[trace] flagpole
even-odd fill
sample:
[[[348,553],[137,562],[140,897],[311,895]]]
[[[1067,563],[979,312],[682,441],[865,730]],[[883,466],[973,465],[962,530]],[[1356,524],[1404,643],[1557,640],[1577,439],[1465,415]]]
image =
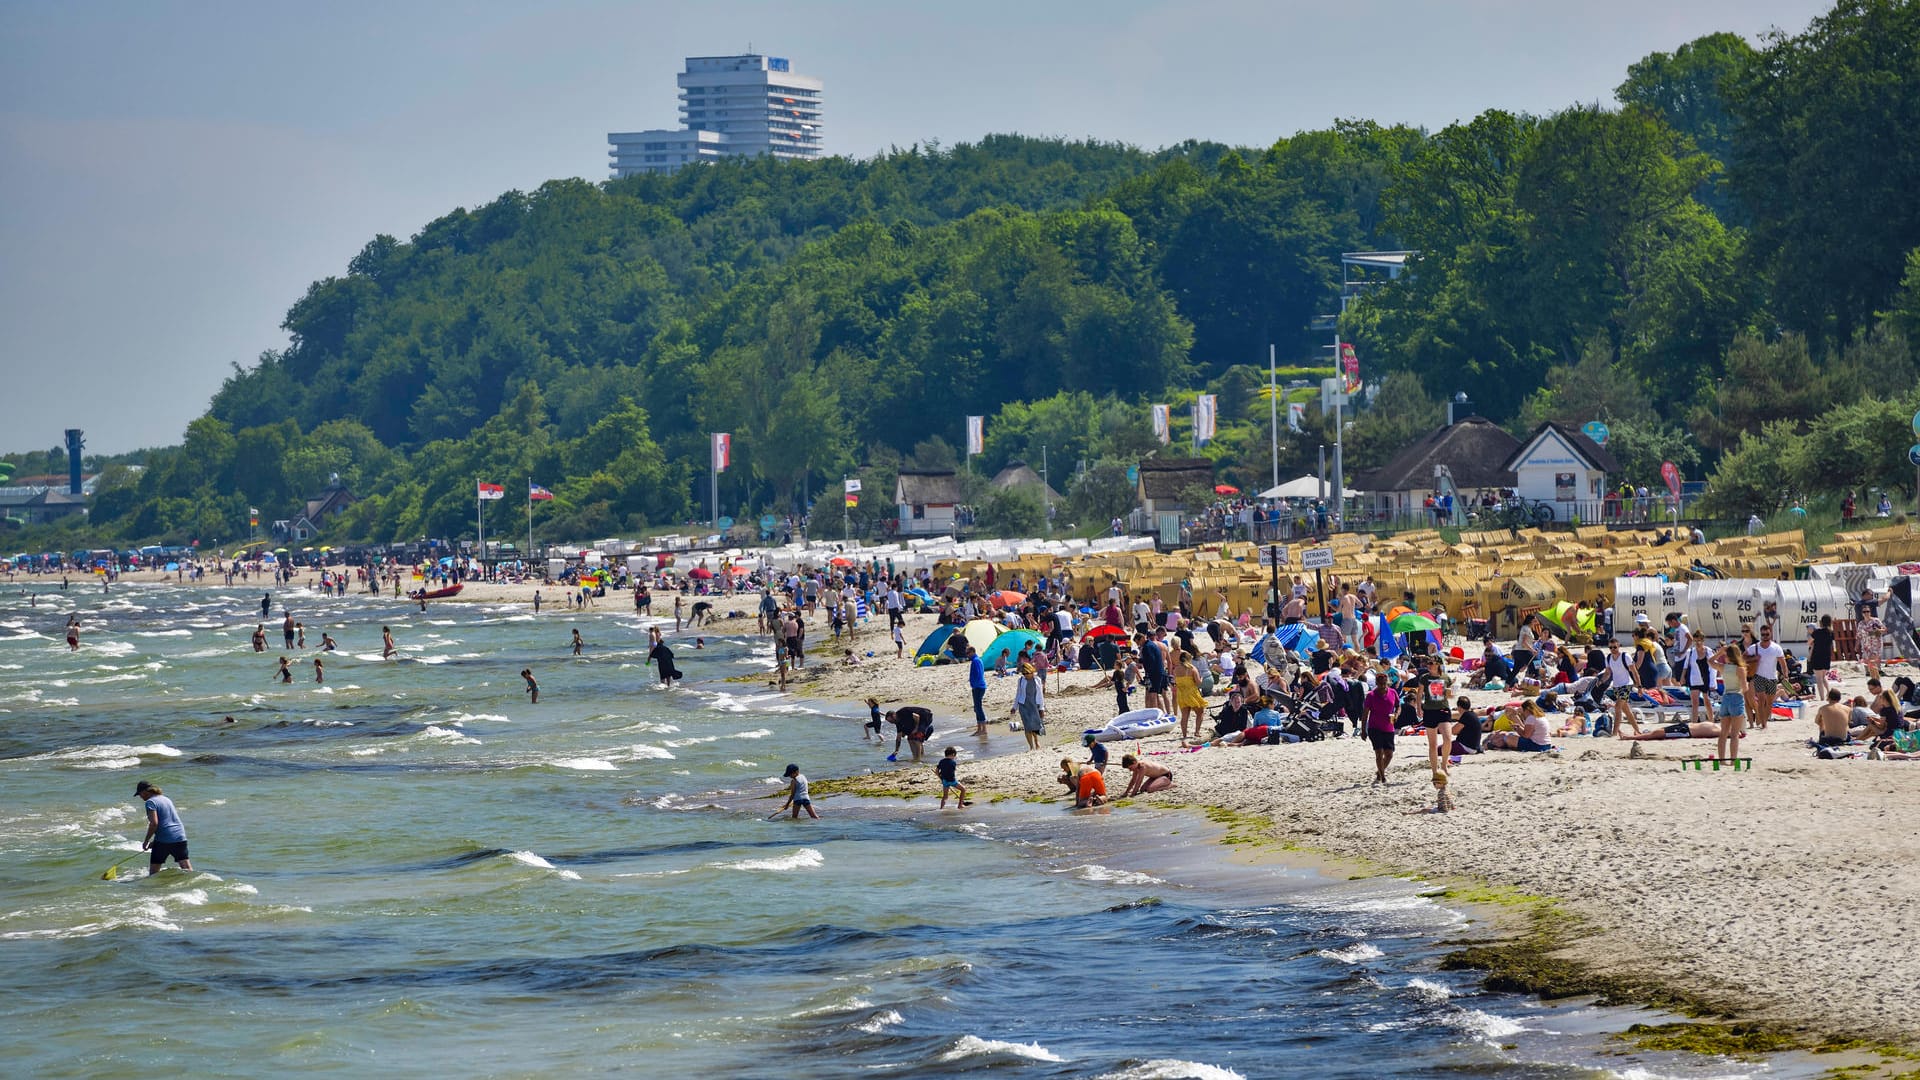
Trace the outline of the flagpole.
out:
[[[1277,441],[1278,421],[1277,368],[1276,347],[1270,343],[1269,372],[1269,387],[1271,428],[1272,484],[1276,487],[1280,484],[1279,475]]]
[[[528,531],[528,540],[526,552],[526,558],[531,561],[534,557],[533,548],[533,511],[532,484],[529,476],[528,484],[527,507]]]
[[[484,518],[483,513],[484,501],[481,497],[480,484],[476,477],[475,485],[476,493],[476,517],[479,555],[484,567]]]

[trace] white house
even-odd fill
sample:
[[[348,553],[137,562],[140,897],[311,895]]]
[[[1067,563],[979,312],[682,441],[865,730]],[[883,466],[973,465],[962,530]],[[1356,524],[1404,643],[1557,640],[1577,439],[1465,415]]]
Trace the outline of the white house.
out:
[[[1608,474],[1620,472],[1620,466],[1609,452],[1579,431],[1550,421],[1539,426],[1501,466],[1516,475],[1515,490],[1520,496],[1554,506],[1556,521],[1567,522],[1576,519],[1589,523],[1601,521]]]
[[[960,483],[954,471],[925,471],[903,470],[897,476],[895,499],[898,510],[898,535],[919,536],[950,534],[954,531],[956,510],[960,497]]]

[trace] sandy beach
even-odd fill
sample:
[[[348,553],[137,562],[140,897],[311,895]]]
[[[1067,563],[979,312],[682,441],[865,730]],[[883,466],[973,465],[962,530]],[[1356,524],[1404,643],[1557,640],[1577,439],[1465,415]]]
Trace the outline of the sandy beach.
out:
[[[1174,769],[1176,787],[1141,800],[1209,808],[1285,847],[1355,862],[1350,872],[1403,874],[1453,884],[1466,880],[1552,899],[1565,946],[1557,955],[1642,988],[1657,988],[1728,1015],[1826,1035],[1920,1043],[1920,1013],[1870,1004],[1909,1002],[1920,983],[1920,957],[1905,916],[1920,899],[1920,833],[1912,825],[1920,762],[1816,759],[1804,744],[1814,724],[1806,719],[1775,723],[1745,740],[1754,771],[1682,771],[1679,758],[1713,754],[1710,739],[1633,743],[1607,738],[1563,738],[1554,756],[1493,751],[1452,767],[1453,813],[1420,813],[1435,802],[1424,739],[1401,737],[1388,788],[1373,788],[1371,752],[1351,737],[1308,744],[1180,751],[1172,735],[1110,747],[1109,786],[1117,794],[1126,780],[1118,758],[1132,750]],[[962,777],[980,798],[1056,799],[1059,758],[1086,758],[1077,735],[1112,716],[1111,691],[1091,689],[1099,673],[1067,673],[1049,693],[1045,749],[1008,753],[1022,738],[1007,727],[1014,680],[989,678],[987,747],[973,736],[964,667],[913,667],[889,649],[855,666],[818,662],[796,687],[809,696],[926,704],[936,713],[936,746],[957,745],[982,757],[964,763]],[[860,789],[937,795],[929,763],[859,778]],[[1861,665],[1843,664],[1847,693],[1865,691]],[[1504,704],[1507,692],[1470,692],[1477,706]],[[933,622],[915,616],[908,632],[909,651]],[[859,651],[888,644],[877,629]]]

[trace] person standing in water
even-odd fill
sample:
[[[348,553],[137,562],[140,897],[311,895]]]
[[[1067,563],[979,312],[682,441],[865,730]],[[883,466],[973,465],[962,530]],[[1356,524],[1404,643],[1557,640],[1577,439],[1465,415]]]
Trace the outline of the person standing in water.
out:
[[[571,643],[573,656],[581,656],[584,643],[578,628],[572,629],[572,638]]]
[[[79,647],[80,621],[77,615],[70,615],[65,628],[65,637],[70,651],[77,651]]]
[[[396,647],[389,627],[382,626],[383,646],[382,660],[392,657],[396,651]]]
[[[163,794],[161,788],[143,780],[136,785],[136,797],[142,800],[147,819],[147,829],[141,847],[150,852],[149,875],[160,872],[168,858],[173,858],[182,870],[192,871],[186,833],[173,802]]]
[[[270,593],[263,593],[263,597],[261,603],[261,620],[270,617],[271,601],[271,597]]]
[[[797,764],[788,764],[783,774],[789,782],[789,793],[786,803],[771,816],[776,816],[790,807],[792,811],[791,817],[796,820],[803,808],[811,818],[818,819],[820,815],[814,810],[810,797],[808,781],[801,772]]]
[[[531,704],[537,704],[539,699],[539,687],[529,668],[524,668],[520,674],[526,683],[525,691],[529,696]]]
[[[312,661],[314,669],[315,682],[318,684],[324,684],[324,669],[322,660],[319,656],[315,656]]]
[[[290,684],[292,680],[289,657],[283,655],[278,661],[278,665],[274,677],[279,679],[284,684]]]

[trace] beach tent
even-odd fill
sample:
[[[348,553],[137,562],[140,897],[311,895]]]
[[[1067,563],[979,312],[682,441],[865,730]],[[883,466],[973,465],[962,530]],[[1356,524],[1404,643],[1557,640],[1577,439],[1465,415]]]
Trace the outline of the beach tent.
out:
[[[1010,661],[1017,656],[1020,650],[1030,644],[1038,647],[1044,644],[1044,638],[1035,631],[1020,629],[1007,631],[998,635],[988,648],[982,651],[982,663],[989,667],[995,666],[1004,654]]]
[[[967,622],[960,632],[974,650],[984,653],[1006,628],[987,619],[977,618]]]
[[[1302,624],[1286,624],[1275,629],[1273,636],[1285,648],[1303,657],[1310,655],[1321,641],[1319,632]],[[1264,665],[1267,661],[1264,647],[1267,636],[1263,635],[1249,654],[1252,659]]]
[[[916,650],[914,661],[917,666],[926,666],[934,664],[943,653],[949,639],[960,629],[952,625],[943,625],[938,627],[923,640]]]

